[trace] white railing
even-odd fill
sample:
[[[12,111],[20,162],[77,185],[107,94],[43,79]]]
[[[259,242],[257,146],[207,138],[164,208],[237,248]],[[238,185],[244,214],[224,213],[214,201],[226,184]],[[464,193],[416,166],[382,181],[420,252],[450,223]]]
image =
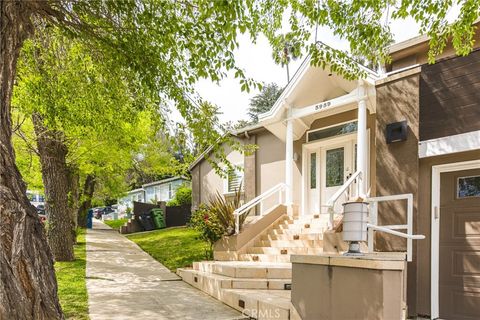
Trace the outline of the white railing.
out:
[[[359,170],[352,174],[351,176],[329,199],[324,207],[328,207],[330,229],[331,228],[333,227],[334,217],[334,208],[336,203],[342,194],[343,194],[349,190],[349,189],[354,182],[358,179],[356,187],[357,187],[357,197],[359,196],[360,190],[359,192],[360,185],[362,182],[362,174],[360,170]]]
[[[412,240],[424,239],[426,237],[422,235],[413,235],[413,194],[401,194],[397,195],[374,197],[366,199],[370,206],[370,223],[367,224],[368,230],[368,248],[369,252],[374,252],[374,232],[375,230],[388,233],[397,236],[402,237],[407,239],[407,261],[412,261],[412,253],[413,245]],[[378,203],[388,201],[397,201],[400,200],[407,200],[407,223],[400,225],[390,225],[378,226]],[[407,229],[407,233],[400,232],[394,230],[404,230]]]
[[[239,234],[240,230],[240,218],[243,214],[247,213],[254,207],[259,204],[262,205],[262,202],[268,198],[273,195],[278,194],[278,204],[283,204],[284,200],[283,194],[286,189],[286,183],[280,183],[253,199],[247,202],[240,207],[236,209],[233,213],[235,217],[235,234]],[[263,208],[260,211],[260,215],[264,215]]]

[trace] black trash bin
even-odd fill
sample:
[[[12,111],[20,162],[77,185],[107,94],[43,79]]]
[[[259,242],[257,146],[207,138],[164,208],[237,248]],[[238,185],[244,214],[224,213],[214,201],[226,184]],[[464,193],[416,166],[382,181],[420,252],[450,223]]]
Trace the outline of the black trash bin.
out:
[[[139,216],[140,222],[143,228],[147,231],[154,230],[155,228],[155,226],[152,215],[148,212],[147,212],[145,213],[144,213]]]

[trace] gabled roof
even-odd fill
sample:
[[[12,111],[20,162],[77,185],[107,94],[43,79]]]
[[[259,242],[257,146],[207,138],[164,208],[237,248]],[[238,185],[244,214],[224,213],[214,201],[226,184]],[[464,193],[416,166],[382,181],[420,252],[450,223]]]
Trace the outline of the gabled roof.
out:
[[[263,125],[259,123],[255,123],[239,129],[235,130],[233,130],[229,133],[227,134],[238,137],[243,134],[248,136],[248,132],[252,131],[256,131],[260,129],[264,129]],[[213,146],[214,145],[210,146],[196,158],[188,168],[189,172],[190,171],[199,163],[212,151],[213,147]]]
[[[189,179],[183,176],[176,176],[174,177],[173,177],[157,181],[156,181],[142,185],[142,188],[158,185],[164,184],[172,181],[179,180],[189,180]]]
[[[342,76],[320,67],[311,66],[311,57],[307,56],[295,74],[273,106],[269,111],[259,115],[259,123],[261,124],[283,141],[285,137],[286,126],[284,120],[291,117],[287,112],[288,106],[297,110],[326,101],[328,101],[349,95],[355,95],[355,91],[358,86],[358,80],[347,80]],[[294,139],[299,139],[316,118],[311,116],[300,119],[296,119],[294,125]],[[358,66],[362,70],[367,74],[366,78],[362,80],[369,86],[374,86],[376,80],[380,77],[376,72],[365,67],[352,59]],[[333,113],[323,112],[322,115],[316,115],[316,117],[326,116]],[[372,99],[371,103],[375,103]]]

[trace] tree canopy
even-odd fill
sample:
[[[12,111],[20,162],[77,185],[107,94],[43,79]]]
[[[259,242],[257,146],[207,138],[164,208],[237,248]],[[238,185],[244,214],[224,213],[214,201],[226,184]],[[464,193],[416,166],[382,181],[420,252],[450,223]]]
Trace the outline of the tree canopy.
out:
[[[258,115],[268,111],[272,108],[276,101],[279,97],[283,90],[275,83],[271,83],[269,84],[265,84],[262,88],[261,92],[250,99],[250,102],[248,110],[248,114],[250,118],[254,123],[258,122]]]

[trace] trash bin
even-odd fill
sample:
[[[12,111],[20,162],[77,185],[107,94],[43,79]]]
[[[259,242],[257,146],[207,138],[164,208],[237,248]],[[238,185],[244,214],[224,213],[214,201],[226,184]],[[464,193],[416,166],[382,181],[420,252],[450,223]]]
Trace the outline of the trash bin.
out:
[[[157,229],[165,228],[166,226],[165,216],[163,210],[159,208],[153,208],[155,209],[151,209],[150,212],[151,213],[153,217],[153,221],[156,228]]]
[[[152,216],[149,212],[145,212],[147,213],[144,213],[139,216],[140,222],[143,228],[147,231],[154,230],[155,228],[155,227]]]
[[[87,216],[87,221],[86,226],[88,229],[92,229],[93,227],[93,209],[88,209]]]

